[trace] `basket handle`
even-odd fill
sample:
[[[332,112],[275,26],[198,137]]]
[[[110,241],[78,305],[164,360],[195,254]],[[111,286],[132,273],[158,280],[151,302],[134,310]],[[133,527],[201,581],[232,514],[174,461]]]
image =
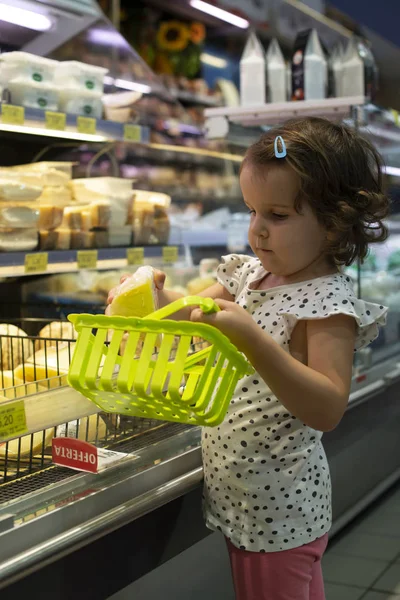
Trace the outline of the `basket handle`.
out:
[[[188,296],[179,299],[150,314],[145,318],[161,320],[181,310],[186,307],[197,306],[206,314],[217,312],[221,310],[212,298],[206,298],[198,296]]]

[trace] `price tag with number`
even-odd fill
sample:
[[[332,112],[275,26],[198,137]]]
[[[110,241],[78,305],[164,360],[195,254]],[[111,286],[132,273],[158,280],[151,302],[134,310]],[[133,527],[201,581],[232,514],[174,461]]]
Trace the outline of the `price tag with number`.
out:
[[[77,118],[77,129],[79,133],[88,134],[95,134],[96,132],[96,119],[91,117],[87,117],[79,116]]]
[[[46,111],[45,114],[45,121],[47,129],[60,130],[65,130],[66,124],[66,114],[58,112]]]
[[[0,439],[5,439],[19,436],[25,434],[27,431],[25,408],[23,399],[18,401],[14,401],[8,405],[6,404],[0,406]]]
[[[167,246],[162,248],[163,262],[166,263],[173,263],[177,262],[178,258],[178,247],[174,246]]]
[[[32,254],[26,254],[24,264],[26,274],[30,274],[43,272],[47,270],[48,262],[48,253],[36,253]]]
[[[81,250],[77,252],[77,263],[79,269],[95,269],[97,266],[98,253],[97,250]]]
[[[142,265],[144,261],[144,248],[140,247],[137,247],[133,248],[128,248],[126,252],[127,256],[127,261],[129,265]]]
[[[22,125],[24,124],[25,114],[24,107],[20,106],[16,106],[7,104],[2,104],[2,124]]]
[[[124,141],[136,142],[140,142],[141,140],[141,127],[137,125],[131,124],[125,124],[124,127]]]

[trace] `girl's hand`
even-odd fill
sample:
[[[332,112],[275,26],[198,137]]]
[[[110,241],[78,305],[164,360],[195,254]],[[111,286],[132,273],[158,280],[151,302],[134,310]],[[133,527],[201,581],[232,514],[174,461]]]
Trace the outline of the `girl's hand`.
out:
[[[250,315],[241,307],[234,302],[221,299],[214,299],[221,310],[218,312],[210,314],[204,314],[200,308],[194,308],[191,313],[191,321],[206,323],[216,327],[229,338],[238,349],[246,354],[247,351],[257,343],[257,339],[262,333]]]

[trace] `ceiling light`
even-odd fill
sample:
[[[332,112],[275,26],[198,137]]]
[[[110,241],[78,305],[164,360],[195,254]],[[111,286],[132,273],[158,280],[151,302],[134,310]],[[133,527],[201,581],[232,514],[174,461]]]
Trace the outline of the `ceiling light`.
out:
[[[207,53],[201,53],[200,59],[203,63],[213,67],[223,69],[227,67],[227,60],[224,59]]]
[[[48,31],[52,26],[52,22],[50,18],[43,14],[22,8],[9,5],[8,4],[0,3],[0,21],[5,22],[23,27],[37,31]]]
[[[146,94],[151,92],[151,87],[148,85],[127,80],[117,78],[115,79],[107,75],[104,79],[104,83],[108,85],[115,85],[116,87],[128,90],[135,91]]]
[[[400,168],[391,166],[383,166],[382,168],[382,172],[387,173],[385,174],[390,175],[400,177]]]
[[[240,28],[245,29],[249,28],[249,21],[232,13],[219,8],[202,0],[190,0],[190,5],[194,8],[201,11],[213,16],[219,19],[227,22]]]

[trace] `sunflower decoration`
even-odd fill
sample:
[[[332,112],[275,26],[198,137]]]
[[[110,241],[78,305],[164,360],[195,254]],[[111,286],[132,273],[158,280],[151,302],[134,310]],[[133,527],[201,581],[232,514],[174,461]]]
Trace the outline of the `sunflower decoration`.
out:
[[[190,38],[190,30],[184,23],[174,20],[162,22],[157,33],[157,44],[161,50],[169,52],[179,52],[184,50],[188,45]]]
[[[198,45],[202,44],[205,39],[206,35],[206,29],[203,23],[199,22],[192,22],[190,25],[190,38],[191,42],[197,45]]]

